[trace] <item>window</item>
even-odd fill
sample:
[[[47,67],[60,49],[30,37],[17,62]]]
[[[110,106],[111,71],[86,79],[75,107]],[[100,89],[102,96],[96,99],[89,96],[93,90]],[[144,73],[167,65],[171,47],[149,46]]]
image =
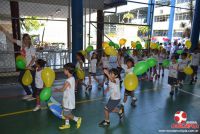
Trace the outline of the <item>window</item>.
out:
[[[182,3],[190,2],[192,0],[177,0],[177,4]]]
[[[155,16],[155,22],[164,22],[168,21],[169,17],[169,15],[163,15],[161,16]]]
[[[175,19],[175,20],[179,21],[177,20],[190,20],[190,14],[188,13],[179,13],[181,14],[176,14]]]
[[[154,30],[153,33],[154,36],[167,36],[168,32],[167,30]]]

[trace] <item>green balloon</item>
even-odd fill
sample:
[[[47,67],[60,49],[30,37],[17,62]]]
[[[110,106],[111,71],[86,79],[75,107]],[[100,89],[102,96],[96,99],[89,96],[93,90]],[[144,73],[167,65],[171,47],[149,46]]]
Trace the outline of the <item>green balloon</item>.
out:
[[[19,69],[24,70],[26,67],[26,62],[23,60],[17,60],[16,63],[16,67]]]
[[[149,58],[148,57],[147,62],[150,67],[154,67],[157,63],[157,60],[154,58]]]
[[[126,53],[130,55],[131,54],[131,50],[127,50]]]
[[[177,50],[177,52],[176,53],[180,55],[183,53],[183,50]]]
[[[114,49],[119,49],[121,47],[117,44],[116,43],[114,47],[116,48]]]
[[[115,43],[111,41],[109,42],[109,46],[111,46],[115,47]]]
[[[42,101],[46,101],[50,99],[48,98],[50,98],[52,93],[51,88],[47,88],[47,87],[43,89],[40,94],[40,100]]]
[[[149,68],[149,66],[146,61],[141,61],[139,62],[135,65],[135,66],[133,70],[133,74],[134,73],[137,75],[141,75],[145,73],[145,71],[146,73]]]
[[[142,48],[142,46],[140,42],[138,40],[136,43],[136,48],[137,50],[141,50]]]
[[[163,60],[162,66],[164,67],[168,67],[170,65],[170,61],[168,59],[164,59],[166,60]]]
[[[89,53],[92,51],[93,51],[93,46],[89,46],[86,48],[86,52]]]

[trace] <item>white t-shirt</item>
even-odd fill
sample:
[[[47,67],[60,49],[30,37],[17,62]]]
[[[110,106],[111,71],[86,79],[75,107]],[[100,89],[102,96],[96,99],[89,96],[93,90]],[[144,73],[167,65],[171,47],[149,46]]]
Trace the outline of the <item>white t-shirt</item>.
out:
[[[115,79],[116,83],[114,83],[110,81],[109,82],[109,87],[111,100],[119,100],[120,98],[120,80],[117,78]]]
[[[81,64],[84,63],[79,61],[77,62],[75,67],[78,69],[81,69]]]
[[[42,89],[44,85],[41,75],[42,70],[38,71],[36,68],[35,80],[35,84],[36,88],[41,89]]]
[[[27,67],[30,63],[32,59],[32,56],[36,56],[36,48],[35,50],[34,46],[31,45],[30,48],[26,47],[25,47],[23,51],[22,45],[22,41],[18,40],[17,41],[17,45],[21,47],[21,52],[23,52],[23,54],[21,55],[25,56],[26,62]],[[34,63],[31,65],[30,65],[31,67]]]
[[[196,66],[198,66],[200,61],[200,53],[195,53],[197,54],[194,53],[190,54],[192,55],[191,65]]]
[[[177,68],[178,70],[178,63],[173,64],[172,62],[169,67],[169,75],[168,76],[170,77],[177,78],[178,72]]]
[[[128,69],[127,65],[126,64],[122,64],[121,67],[124,69],[125,73],[126,74],[134,72],[133,71],[133,69],[134,67]]]
[[[102,57],[101,59],[102,65],[103,63],[103,68],[110,68],[109,62],[109,58],[107,57]]]
[[[117,68],[117,56],[110,56],[109,58],[110,68]]]
[[[94,73],[96,73],[96,69],[97,59],[93,59],[90,61],[89,72]]]
[[[75,81],[74,77],[71,77],[67,79],[66,82],[68,82],[70,85],[70,87],[66,89],[65,90],[63,93],[63,107],[69,109],[75,109]]]
[[[188,63],[189,63],[189,59],[185,58],[187,59],[181,60],[183,59],[179,60],[179,64],[178,62],[179,66],[178,70],[182,72],[183,72],[184,68],[187,67]]]

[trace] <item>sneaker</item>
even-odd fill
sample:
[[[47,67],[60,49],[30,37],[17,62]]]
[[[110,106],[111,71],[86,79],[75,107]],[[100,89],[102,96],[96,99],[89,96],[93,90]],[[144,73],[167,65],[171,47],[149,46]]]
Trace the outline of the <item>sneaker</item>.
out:
[[[26,100],[28,101],[32,101],[36,99],[37,98],[31,97]]]
[[[136,99],[138,98],[134,97],[131,99],[136,102],[138,100]]]
[[[26,95],[21,99],[26,100],[32,97],[32,95]]]
[[[107,85],[109,84],[109,81],[108,81],[104,84]]]
[[[164,73],[163,72],[162,77],[164,77]]]
[[[103,121],[99,123],[100,128],[101,127],[105,127],[110,125],[110,122],[103,120]]]
[[[174,94],[174,92],[172,91],[170,91],[170,95],[173,96]]]
[[[70,125],[63,125],[58,128],[61,130],[70,128]]]
[[[33,110],[34,112],[40,110],[41,108],[40,104],[39,106],[38,104]]]
[[[120,112],[118,113],[120,120],[123,118],[124,113],[123,112]]]
[[[121,103],[120,110],[120,112],[124,113],[124,107]]]
[[[80,128],[82,120],[81,116],[80,118],[79,116],[77,122],[76,127],[79,128]]]
[[[136,107],[136,101],[132,101],[131,104],[131,106]]]

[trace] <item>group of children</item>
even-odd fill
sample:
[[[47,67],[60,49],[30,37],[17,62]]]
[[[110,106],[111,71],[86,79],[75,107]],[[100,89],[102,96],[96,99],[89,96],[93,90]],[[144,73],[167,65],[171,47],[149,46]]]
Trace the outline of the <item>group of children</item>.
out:
[[[77,62],[75,66],[71,63],[67,63],[64,67],[64,73],[67,77],[67,79],[62,87],[53,91],[58,92],[63,92],[63,100],[62,104],[63,108],[63,115],[65,118],[65,124],[59,127],[59,129],[65,129],[70,128],[69,119],[74,120],[77,124],[77,128],[79,128],[81,124],[81,117],[77,117],[72,114],[72,110],[75,109],[75,91],[78,91],[78,85],[84,85],[87,93],[92,89],[92,76],[101,88],[104,84],[108,85],[104,93],[110,92],[110,97],[105,107],[104,106],[105,119],[99,123],[99,126],[110,126],[109,113],[113,112],[118,114],[120,119],[123,117],[124,111],[124,107],[128,96],[131,96],[132,99],[131,104],[132,106],[136,106],[137,99],[134,95],[134,91],[129,91],[125,89],[123,100],[121,94],[121,87],[123,79],[121,75],[123,69],[126,74],[133,72],[134,65],[141,60],[145,60],[150,57],[156,58],[159,64],[154,67],[149,69],[149,74],[148,72],[141,76],[140,75],[141,79],[146,79],[153,80],[153,77],[159,80],[160,76],[164,77],[164,69],[162,65],[162,61],[167,58],[167,54],[165,50],[153,50],[150,54],[145,50],[138,55],[138,51],[134,50],[132,54],[129,53],[127,57],[127,52],[120,49],[117,56],[109,56],[103,53],[101,58],[99,58],[99,54],[94,50],[89,57],[89,80],[88,84],[84,83],[84,79],[77,78],[75,71],[78,69],[83,70],[83,65],[85,61],[85,56],[81,52],[77,52],[76,56]],[[177,62],[177,55],[173,55],[171,58],[171,63],[168,68],[169,70],[168,79],[168,83],[171,87],[170,95],[173,95],[176,88],[182,88],[184,80],[186,76],[183,70],[190,63],[194,72],[192,76],[191,83],[196,82],[197,78],[197,71],[199,63],[200,55],[196,50],[192,55],[192,60],[189,60],[187,53],[181,54],[180,58]],[[32,111],[36,111],[40,109],[40,102],[39,95],[44,85],[41,76],[41,72],[44,67],[46,62],[42,59],[38,59],[35,64],[36,66],[36,71],[35,84],[37,89],[36,102],[36,106]],[[104,76],[102,83],[97,79],[96,74],[97,70],[101,65]],[[112,62],[112,65],[109,64]]]

